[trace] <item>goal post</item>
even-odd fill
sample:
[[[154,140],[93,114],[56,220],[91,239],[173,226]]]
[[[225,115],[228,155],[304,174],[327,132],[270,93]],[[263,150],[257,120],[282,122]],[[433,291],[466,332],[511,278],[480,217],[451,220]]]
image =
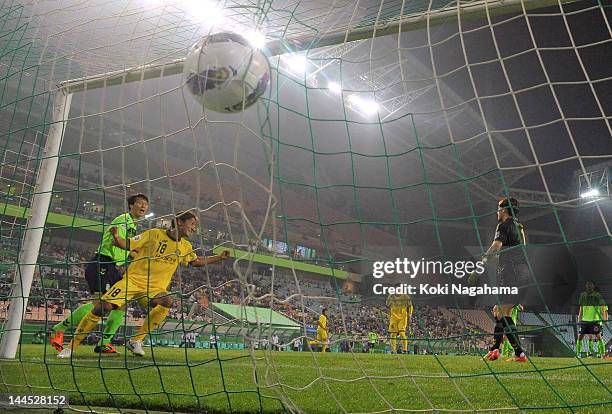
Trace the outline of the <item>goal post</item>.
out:
[[[25,230],[22,247],[18,257],[18,262],[16,267],[14,289],[11,295],[11,303],[0,346],[0,358],[15,358],[21,334],[21,328],[27,306],[38,258],[59,160],[59,155],[71,104],[72,94],[61,88],[56,92],[52,114],[52,122],[44,148],[43,157],[35,185],[30,211]]]

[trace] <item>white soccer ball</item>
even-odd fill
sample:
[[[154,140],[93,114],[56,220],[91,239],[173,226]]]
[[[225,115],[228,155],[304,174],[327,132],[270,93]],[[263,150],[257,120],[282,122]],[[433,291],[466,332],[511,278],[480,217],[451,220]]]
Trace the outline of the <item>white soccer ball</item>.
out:
[[[189,51],[184,67],[185,86],[196,100],[206,108],[215,111],[225,113],[232,113],[239,112],[253,105],[266,91],[270,82],[270,67],[267,57],[259,50],[251,46],[243,36],[235,33],[218,33],[206,37],[194,45]]]

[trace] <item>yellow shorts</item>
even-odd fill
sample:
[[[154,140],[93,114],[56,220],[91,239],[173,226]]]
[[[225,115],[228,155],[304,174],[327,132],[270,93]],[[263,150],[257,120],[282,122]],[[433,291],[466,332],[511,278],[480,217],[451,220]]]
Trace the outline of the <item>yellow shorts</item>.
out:
[[[328,335],[327,331],[321,329],[317,329],[317,341],[321,342],[326,343],[328,339]]]
[[[118,306],[126,305],[124,304],[129,301],[136,300],[142,305],[146,307],[148,300],[154,298],[159,295],[168,294],[168,293],[165,287],[153,286],[147,286],[147,283],[141,284],[136,281],[124,277],[124,278],[117,282],[107,290],[105,294],[101,296],[100,300]]]
[[[391,317],[388,329],[389,334],[390,333],[394,333],[405,332],[407,328],[408,323],[408,319],[407,317],[401,318],[395,318]]]

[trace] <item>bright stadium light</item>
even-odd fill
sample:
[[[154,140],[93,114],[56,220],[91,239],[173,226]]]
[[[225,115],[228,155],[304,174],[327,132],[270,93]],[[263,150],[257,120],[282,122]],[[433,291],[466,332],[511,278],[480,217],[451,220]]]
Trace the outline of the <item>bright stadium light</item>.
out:
[[[144,218],[147,219],[149,219],[155,216],[155,213],[151,212],[150,212],[146,214],[145,214]]]
[[[244,37],[248,40],[252,47],[253,47],[257,49],[262,49],[265,45],[267,40],[264,34],[261,33],[257,31],[251,31],[244,34]]]
[[[186,11],[191,19],[195,21],[209,23],[218,26],[222,25],[225,19],[223,7],[219,3],[207,0],[199,1],[187,0],[183,2]]]
[[[300,54],[292,54],[287,56],[286,60],[289,70],[293,73],[297,75],[302,75],[306,72],[307,64],[307,60],[305,56]]]
[[[581,194],[581,197],[584,198],[588,198],[595,197],[599,196],[599,190],[596,188],[591,188]]]
[[[367,115],[372,115],[378,112],[380,106],[373,100],[368,99],[364,99],[357,95],[350,95],[348,98],[349,103],[357,110]]]
[[[340,95],[342,91],[341,86],[339,83],[332,81],[331,80],[328,84],[328,87],[329,91],[333,93],[333,94]]]

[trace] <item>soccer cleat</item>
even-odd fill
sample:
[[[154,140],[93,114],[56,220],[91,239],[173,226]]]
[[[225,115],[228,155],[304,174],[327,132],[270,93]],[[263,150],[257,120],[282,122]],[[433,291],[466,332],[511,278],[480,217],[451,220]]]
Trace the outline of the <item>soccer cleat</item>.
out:
[[[119,353],[112,344],[113,343],[107,343],[109,344],[100,345],[96,345],[94,349],[95,354],[96,353],[109,354],[117,354]]]
[[[64,336],[64,331],[61,331],[57,330],[59,331],[54,331],[54,332],[53,336],[50,336],[50,340],[49,338],[50,343],[58,352],[62,352],[64,348],[63,346]]]
[[[142,341],[131,341],[131,340],[126,343],[126,347],[136,356],[142,357],[146,354],[145,353],[142,347]]]
[[[490,351],[483,357],[488,360],[493,361],[499,359],[500,355],[499,349],[495,349]]]
[[[526,362],[528,361],[527,357],[523,354],[523,355],[513,358],[513,361],[516,362],[522,362],[520,363]]]
[[[63,359],[68,359],[71,357],[72,351],[70,348],[64,348],[57,356],[58,358]]]

